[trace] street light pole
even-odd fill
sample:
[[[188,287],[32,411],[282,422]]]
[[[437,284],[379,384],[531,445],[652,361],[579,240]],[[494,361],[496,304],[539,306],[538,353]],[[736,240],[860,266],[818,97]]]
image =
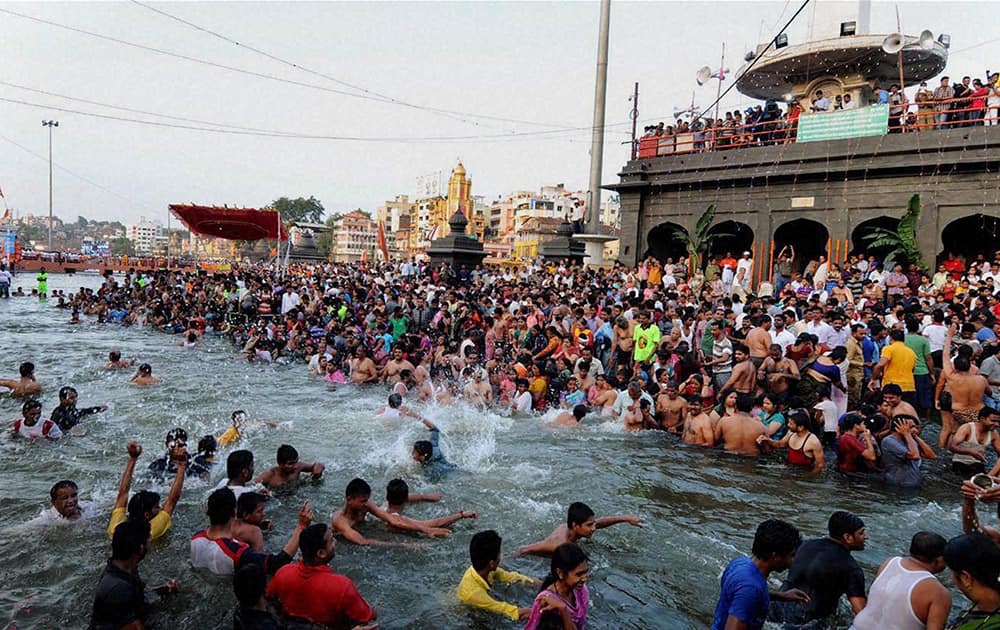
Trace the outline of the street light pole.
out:
[[[48,127],[49,133],[49,214],[48,241],[47,250],[51,253],[53,246],[53,190],[52,145],[52,129],[59,126],[59,122],[55,120],[43,120],[41,125]]]

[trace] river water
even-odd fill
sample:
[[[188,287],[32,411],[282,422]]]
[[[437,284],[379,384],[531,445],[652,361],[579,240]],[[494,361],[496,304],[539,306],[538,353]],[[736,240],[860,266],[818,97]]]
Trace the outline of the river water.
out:
[[[404,477],[414,491],[443,493],[441,503],[412,505],[409,515],[427,518],[464,509],[479,511],[479,521],[460,521],[449,539],[425,541],[427,550],[367,549],[338,544],[333,567],[353,579],[364,597],[378,610],[382,628],[514,628],[514,623],[462,608],[453,593],[468,563],[468,541],[478,529],[494,528],[504,537],[504,554],[544,537],[563,520],[569,502],[585,501],[600,515],[638,513],[646,526],[620,525],[600,531],[584,545],[591,557],[592,628],[701,628],[710,625],[722,569],[731,558],[748,552],[757,522],[773,516],[790,520],[808,537],[824,536],[827,517],[836,509],[852,510],[865,518],[871,537],[866,550],[855,554],[870,581],[882,559],[905,551],[912,533],[925,528],[949,537],[961,532],[957,483],[941,461],[925,463],[930,480],[920,492],[907,492],[842,479],[831,473],[810,480],[775,459],[755,463],[681,445],[660,433],[627,434],[610,425],[588,423],[583,429],[552,430],[537,419],[513,419],[460,406],[423,410],[443,430],[443,451],[461,469],[435,484],[409,458],[410,444],[427,433],[416,421],[389,425],[371,418],[386,397],[383,389],[357,390],[345,385],[334,391],[309,376],[303,365],[265,366],[240,363],[228,342],[213,338],[197,349],[181,349],[176,336],[91,322],[69,325],[69,312],[29,297],[0,301],[0,377],[14,377],[21,360],[35,361],[46,416],[56,404],[60,385],[76,386],[81,406],[110,403],[110,411],[85,419],[86,434],[49,444],[2,438],[0,457],[0,581],[1,621],[20,628],[83,628],[87,624],[97,579],[111,549],[104,531],[126,456],[125,441],[136,438],[145,447],[137,471],[161,454],[165,432],[176,425],[187,429],[192,450],[200,435],[223,432],[234,409],[281,423],[278,429],[262,428],[245,437],[242,445],[255,451],[258,472],[273,464],[276,447],[285,442],[297,447],[302,460],[326,463],[324,480],[272,498],[266,509],[276,528],[266,538],[268,549],[279,550],[294,526],[298,504],[307,499],[324,522],[343,501],[344,485],[356,475],[368,480],[381,503],[387,480]],[[139,567],[150,585],[174,577],[182,583],[182,593],[159,603],[150,621],[159,628],[229,628],[233,598],[228,582],[193,572],[188,562],[189,534],[208,525],[203,506],[211,485],[188,479],[170,531]],[[29,522],[48,505],[49,486],[66,477],[79,483],[81,499],[96,502],[99,516],[82,524],[42,526]],[[131,373],[98,371],[112,348],[151,364],[163,383],[146,389],[128,385]],[[98,287],[99,277],[51,275],[49,288]],[[541,578],[547,571],[547,560],[519,557],[505,566]],[[500,589],[499,597],[527,606],[535,595],[529,586]],[[9,424],[19,415],[20,402],[0,396],[0,417]],[[378,524],[364,530],[368,536],[407,541],[407,536],[388,532]],[[167,491],[139,474],[132,487]],[[936,441],[936,425],[926,429],[928,442]],[[14,280],[31,292],[28,276]]]

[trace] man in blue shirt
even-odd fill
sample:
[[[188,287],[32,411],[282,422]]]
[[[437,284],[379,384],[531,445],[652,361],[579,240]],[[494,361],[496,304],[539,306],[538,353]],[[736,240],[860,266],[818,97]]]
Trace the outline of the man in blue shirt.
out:
[[[767,579],[770,573],[784,571],[789,568],[802,541],[801,536],[796,528],[787,522],[770,518],[759,525],[755,534],[752,549],[752,556],[737,558],[730,562],[721,577],[721,591],[715,613],[712,630],[760,630],[764,625],[768,612],[771,597],[780,601],[808,601],[808,596],[798,589],[769,593]]]

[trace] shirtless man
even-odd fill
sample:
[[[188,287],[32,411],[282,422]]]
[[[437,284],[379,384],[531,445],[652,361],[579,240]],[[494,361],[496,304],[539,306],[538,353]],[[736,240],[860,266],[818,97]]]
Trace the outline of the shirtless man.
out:
[[[652,406],[647,398],[640,398],[637,402],[628,407],[628,411],[623,417],[623,422],[626,430],[630,431],[649,430],[658,429],[659,425],[652,413]]]
[[[325,468],[322,463],[308,463],[299,461],[299,454],[295,448],[284,443],[277,450],[276,459],[277,465],[262,473],[257,477],[256,481],[270,490],[288,484],[297,483],[302,473],[308,473],[312,475],[312,480],[317,481],[321,478]]]
[[[538,542],[520,547],[514,555],[537,555],[546,556],[550,555],[563,543],[578,541],[591,538],[596,530],[605,528],[622,523],[626,523],[636,527],[644,527],[637,515],[621,515],[598,518],[590,507],[583,503],[575,502],[569,506],[566,524],[558,526],[546,539]]]
[[[780,344],[772,344],[769,348],[768,356],[759,368],[757,372],[758,381],[762,383],[764,388],[768,393],[785,394],[799,378],[800,374],[796,362],[791,359],[782,356],[782,350]]]
[[[756,370],[754,364],[750,361],[747,347],[743,345],[734,345],[733,352],[733,361],[732,374],[720,389],[720,393],[722,392],[735,391],[741,394],[753,394],[756,388]]]
[[[673,433],[681,433],[685,413],[688,407],[688,403],[678,395],[678,388],[676,382],[668,381],[663,390],[657,397],[656,406],[656,411],[660,421],[660,428]]]
[[[939,445],[948,444],[956,429],[964,424],[977,421],[979,409],[983,407],[983,396],[993,394],[987,378],[971,371],[972,364],[966,353],[960,353],[953,359],[949,358],[955,327],[953,323],[946,336],[942,353],[944,367],[941,381],[945,381],[952,400],[951,409],[952,420],[948,427],[944,425],[944,417],[942,416],[943,423]],[[944,386],[939,386],[939,391]]]
[[[121,352],[117,350],[112,350],[108,356],[108,363],[102,368],[107,371],[130,368],[136,363],[136,359],[134,358],[127,360],[123,360],[121,356]]]
[[[613,347],[615,348],[617,365],[626,365],[631,364],[634,341],[633,337],[636,324],[635,320],[628,320],[623,316],[619,316],[615,321],[613,328]]]
[[[474,511],[463,511],[432,519],[419,520],[404,516],[403,512],[408,503],[423,502],[438,502],[441,498],[441,493],[423,494],[411,493],[407,483],[401,479],[393,479],[386,486],[386,502],[385,511],[391,515],[397,516],[413,523],[417,523],[432,528],[449,528],[457,522],[463,519],[478,519],[478,514]]]
[[[396,393],[403,397],[407,396],[415,385],[412,371],[408,369],[404,369],[399,372],[397,381],[393,386],[392,393]]]
[[[250,491],[242,493],[237,500],[237,515],[231,526],[231,533],[232,537],[248,544],[254,551],[262,551],[264,547],[264,531],[270,529],[270,521],[265,519],[265,506],[268,498],[259,493]]]
[[[913,417],[919,417],[916,412],[913,406],[902,400],[902,390],[900,386],[896,384],[888,384],[883,387],[882,392],[882,403],[878,411],[888,418],[893,418],[898,415],[903,415]]]
[[[484,370],[477,368],[473,368],[472,380],[463,388],[463,396],[470,402],[482,407],[489,406],[493,400],[493,390],[491,385],[484,377]]]
[[[769,354],[769,349],[772,342],[770,333],[771,321],[767,315],[758,315],[754,321],[754,327],[748,332],[745,340],[748,350],[750,359],[755,369],[760,368],[762,364]]]
[[[12,397],[29,397],[39,395],[42,391],[41,384],[36,381],[35,374],[35,365],[31,362],[24,362],[19,367],[20,378],[16,380],[12,379],[6,379],[0,380],[0,386],[8,388]]]
[[[411,362],[403,358],[403,349],[397,346],[392,350],[390,359],[386,363],[384,367],[379,370],[379,374],[383,381],[390,384],[394,384],[400,380],[400,373],[404,370],[408,370],[412,373],[415,368]]]
[[[554,426],[571,426],[578,427],[588,412],[587,406],[581,404],[575,406],[571,411],[562,411],[549,423]]]
[[[359,384],[373,383],[377,381],[378,373],[374,361],[368,357],[367,351],[362,347],[356,348],[355,358],[350,359],[350,379],[352,383]]]
[[[137,373],[130,379],[130,382],[136,385],[143,386],[157,384],[161,382],[158,377],[152,376],[151,371],[151,367],[148,363],[144,363],[139,366]]]
[[[331,528],[350,543],[366,546],[389,546],[413,548],[423,547],[409,543],[392,542],[370,539],[361,534],[356,528],[365,521],[369,513],[397,529],[409,531],[418,531],[432,538],[449,535],[449,531],[442,528],[427,527],[419,523],[388,513],[377,506],[370,500],[371,488],[365,481],[355,478],[347,485],[345,506],[332,514]]]
[[[714,432],[711,419],[704,411],[700,396],[690,395],[685,398],[687,405],[687,417],[683,428],[682,441],[686,444],[706,447],[710,448],[714,446],[715,442]]]
[[[760,455],[760,449],[757,443],[757,438],[765,433],[765,427],[761,421],[750,416],[753,405],[753,397],[748,394],[738,394],[734,414],[722,418],[715,428],[714,437],[716,442],[722,440],[725,451],[738,455],[756,457]]]

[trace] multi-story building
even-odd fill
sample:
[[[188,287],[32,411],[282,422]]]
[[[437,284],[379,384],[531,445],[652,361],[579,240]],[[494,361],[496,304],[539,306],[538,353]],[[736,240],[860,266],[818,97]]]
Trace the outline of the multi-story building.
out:
[[[376,210],[376,222],[381,223],[384,227],[388,249],[391,257],[399,259],[410,256],[411,215],[418,203],[409,201],[408,195],[397,195],[394,200],[386,202]]]
[[[359,210],[355,210],[340,217],[334,230],[334,239],[335,247],[333,253],[334,262],[356,262],[361,260],[366,256],[371,257],[377,248],[377,223],[368,215]]]
[[[140,218],[140,222],[135,224],[128,224],[125,228],[125,237],[133,243],[136,254],[142,256],[155,255],[166,248],[167,237],[163,233],[163,229],[161,225],[154,223],[145,221],[145,218]]]

